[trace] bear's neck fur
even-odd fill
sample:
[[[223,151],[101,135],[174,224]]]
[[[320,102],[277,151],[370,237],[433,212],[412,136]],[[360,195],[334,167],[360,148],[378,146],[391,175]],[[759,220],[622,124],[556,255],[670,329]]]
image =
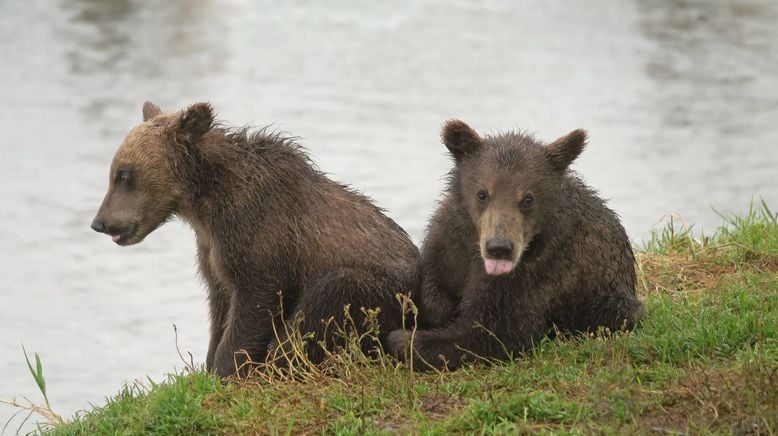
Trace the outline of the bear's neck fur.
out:
[[[237,204],[258,211],[268,210],[270,205],[265,203],[279,197],[293,197],[294,201],[284,203],[286,209],[305,202],[305,198],[294,198],[302,184],[315,187],[305,191],[308,198],[332,183],[314,167],[307,156],[293,140],[275,132],[270,132],[265,128],[250,134],[246,128],[232,129],[216,127],[201,137],[196,143],[168,147],[169,159],[174,177],[182,187],[181,201],[177,208],[177,214],[183,219],[192,223],[201,223],[195,229],[208,225],[212,216],[232,213],[224,208]]]

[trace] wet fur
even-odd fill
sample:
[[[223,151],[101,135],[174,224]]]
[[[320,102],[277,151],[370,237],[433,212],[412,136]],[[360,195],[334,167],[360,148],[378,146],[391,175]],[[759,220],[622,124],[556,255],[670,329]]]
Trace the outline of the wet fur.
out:
[[[192,225],[196,235],[199,267],[208,288],[211,322],[211,335],[206,362],[207,368],[221,375],[231,375],[243,360],[238,350],[246,350],[254,361],[263,361],[273,338],[272,320],[288,319],[298,313],[305,317],[300,329],[316,334],[307,352],[313,361],[319,361],[325,356],[316,341],[326,339],[331,346],[335,339],[324,336],[323,319],[333,318],[342,324],[344,305],[350,305],[353,317],[362,328],[359,308],[380,308],[379,324],[384,332],[400,327],[401,316],[395,293],[412,291],[417,285],[416,266],[418,253],[406,233],[366,197],[329,179],[312,165],[306,154],[292,139],[265,129],[250,133],[245,129],[228,129],[214,123],[210,105],[198,104],[178,113],[161,113],[155,105],[143,107],[145,122],[130,133],[117,154],[114,165],[141,164],[150,189],[161,185],[168,194],[160,196],[160,211],[168,214],[153,227],[175,214]],[[279,313],[279,292],[283,294],[284,314]]]
[[[585,131],[575,131],[546,147],[527,135],[511,132],[481,139],[460,121],[452,121],[444,128],[443,137],[456,162],[443,199],[428,228],[420,263],[422,285],[414,298],[420,310],[420,321],[413,345],[420,364],[454,368],[477,357],[504,359],[528,351],[533,345],[556,329],[573,332],[590,331],[603,327],[615,330],[634,328],[644,310],[635,295],[634,257],[626,234],[615,213],[566,166],[584,149]],[[515,230],[529,236],[529,242],[512,272],[502,276],[490,276],[485,273],[481,250],[482,232],[473,203],[474,186],[488,185],[496,180],[520,192],[533,191],[537,200],[534,208],[524,213],[507,202],[499,203],[498,212],[510,216],[520,214],[524,228]],[[400,357],[404,356],[410,338],[408,332],[399,330],[390,335],[390,347]]]

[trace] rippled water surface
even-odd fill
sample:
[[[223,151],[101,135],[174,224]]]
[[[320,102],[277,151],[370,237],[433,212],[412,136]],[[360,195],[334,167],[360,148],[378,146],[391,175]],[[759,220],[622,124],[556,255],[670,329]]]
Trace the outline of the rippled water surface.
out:
[[[142,102],[149,98],[170,111],[200,100],[212,101],[221,119],[233,124],[272,124],[299,137],[323,170],[369,194],[419,242],[450,163],[437,136],[442,120],[457,116],[484,133],[512,128],[528,130],[547,142],[579,126],[590,130],[590,146],[574,167],[609,200],[636,242],[644,239],[655,224],[672,211],[699,228],[712,230],[720,220],[711,208],[724,213],[746,210],[752,195],[778,206],[778,1],[526,1],[419,1],[404,5],[381,1],[284,2],[194,0],[189,2],[69,0],[0,1],[0,364],[0,398],[26,395],[37,401],[36,389],[24,363],[20,343],[42,355],[53,408],[67,415],[117,392],[122,382],[150,375],[154,379],[182,365],[176,353],[172,324],[178,325],[180,346],[203,363],[208,329],[203,286],[197,282],[192,231],[176,221],[166,225],[138,246],[121,249],[88,228],[106,188],[109,163],[124,134],[140,120]],[[10,409],[0,407],[0,422],[10,416]]]

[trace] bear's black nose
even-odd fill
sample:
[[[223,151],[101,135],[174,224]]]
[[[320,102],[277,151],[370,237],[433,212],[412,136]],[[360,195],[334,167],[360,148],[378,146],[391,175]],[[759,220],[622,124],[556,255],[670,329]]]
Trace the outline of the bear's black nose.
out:
[[[105,232],[105,225],[102,219],[96,218],[95,218],[91,224],[91,227],[94,231],[102,233]]]
[[[486,248],[487,254],[491,257],[497,259],[510,259],[512,255],[513,245],[511,241],[507,239],[503,238],[494,238],[487,241]]]

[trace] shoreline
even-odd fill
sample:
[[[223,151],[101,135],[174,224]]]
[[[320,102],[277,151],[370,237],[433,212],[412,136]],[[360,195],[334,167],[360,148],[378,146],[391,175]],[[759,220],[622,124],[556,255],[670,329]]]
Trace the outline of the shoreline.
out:
[[[451,372],[414,373],[388,358],[372,361],[350,350],[334,355],[329,364],[317,369],[301,362],[291,374],[270,368],[249,379],[227,383],[196,368],[169,376],[162,384],[128,384],[104,405],[59,424],[44,426],[55,434],[134,433],[300,433],[319,432],[351,434],[400,432],[412,434],[550,432],[576,433],[695,432],[776,432],[778,424],[778,291],[778,224],[775,216],[763,203],[761,209],[752,208],[746,216],[724,218],[724,224],[710,237],[695,238],[689,230],[661,229],[636,252],[639,294],[646,307],[646,316],[635,332],[580,336],[542,341],[527,357],[489,365],[476,364]]]

